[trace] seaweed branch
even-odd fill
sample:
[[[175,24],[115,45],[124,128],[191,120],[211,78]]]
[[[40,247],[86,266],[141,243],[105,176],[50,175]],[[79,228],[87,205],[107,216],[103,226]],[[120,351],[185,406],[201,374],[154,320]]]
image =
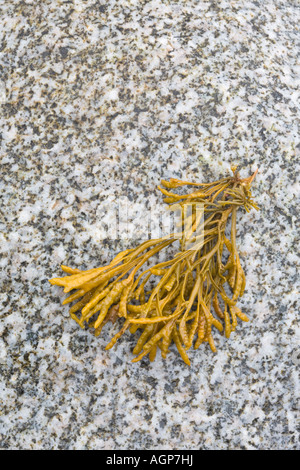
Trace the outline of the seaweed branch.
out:
[[[245,179],[241,178],[235,167],[232,167],[233,175],[211,183],[194,183],[175,179],[163,180],[158,188],[164,196],[164,202],[170,206],[177,205],[184,215],[188,204],[197,204],[204,209],[200,217],[195,211],[184,219],[184,225],[179,227],[181,250],[176,255],[164,262],[156,263],[148,269],[147,262],[178,239],[178,232],[158,239],[149,240],[136,247],[121,252],[107,265],[84,271],[62,265],[62,269],[68,276],[50,279],[51,284],[63,287],[66,293],[73,292],[64,300],[63,304],[74,302],[70,309],[70,315],[82,328],[86,325],[93,328],[97,337],[100,333],[104,325],[110,321],[114,323],[118,318],[124,318],[123,326],[106,347],[111,349],[128,328],[132,335],[139,331],[140,335],[132,354],[136,356],[132,362],[137,362],[147,355],[153,361],[159,348],[164,359],[168,356],[170,345],[174,342],[185,364],[191,365],[187,352],[193,345],[195,350],[203,343],[208,343],[212,351],[216,351],[213,335],[214,328],[223,333],[227,339],[236,328],[238,319],[248,322],[248,318],[236,305],[238,300],[244,293],[246,282],[236,245],[236,216],[238,208],[244,208],[248,213],[251,208],[259,209],[252,198],[250,187],[257,172]],[[182,186],[194,186],[194,191],[186,194],[179,194],[173,191]],[[230,237],[224,235],[228,223],[230,223]],[[155,278],[157,283],[150,283]]]

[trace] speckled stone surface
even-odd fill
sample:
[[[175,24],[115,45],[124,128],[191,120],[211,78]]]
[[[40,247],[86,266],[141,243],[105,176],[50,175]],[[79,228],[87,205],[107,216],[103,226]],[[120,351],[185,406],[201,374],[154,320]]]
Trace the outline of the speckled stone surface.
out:
[[[299,164],[300,10],[298,0],[231,1],[139,0],[126,1],[2,0],[0,4],[0,134],[1,150],[0,263],[1,267],[0,322],[0,448],[18,449],[299,449],[299,332],[298,313],[299,279],[297,275],[299,236],[297,213],[299,205]],[[116,350],[104,351],[110,335],[110,327],[97,339],[69,319],[67,306],[60,306],[65,294],[46,280],[61,273],[60,263],[87,269],[107,262],[127,243],[101,238],[101,225],[108,202],[113,208],[121,195],[141,202],[145,196],[153,204],[161,199],[155,188],[159,179],[173,177],[204,181],[225,176],[233,162],[239,165],[244,176],[259,167],[253,192],[262,211],[239,215],[238,245],[248,282],[241,306],[252,322],[240,325],[230,341],[216,333],[217,354],[212,354],[207,345],[189,353],[193,364],[188,369],[173,348],[167,361],[131,363],[134,338],[125,334]]]

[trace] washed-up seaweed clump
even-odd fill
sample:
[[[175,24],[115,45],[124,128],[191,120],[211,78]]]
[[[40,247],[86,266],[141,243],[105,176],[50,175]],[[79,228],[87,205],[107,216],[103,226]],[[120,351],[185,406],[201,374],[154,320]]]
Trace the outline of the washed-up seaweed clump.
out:
[[[249,177],[242,179],[234,167],[232,175],[211,183],[194,183],[173,179],[161,181],[159,188],[164,196],[164,202],[169,205],[176,205],[184,215],[187,205],[203,207],[204,212],[193,210],[189,216],[184,218],[180,230],[180,251],[168,260],[148,267],[149,261],[162,250],[171,245],[178,239],[178,232],[158,239],[147,240],[135,248],[131,248],[121,252],[107,265],[83,271],[65,266],[61,268],[68,276],[51,279],[50,284],[64,287],[64,293],[73,292],[64,300],[63,304],[74,302],[70,309],[70,316],[82,327],[87,325],[93,328],[96,336],[100,335],[103,326],[109,322],[115,323],[117,319],[124,319],[121,329],[111,340],[105,349],[111,349],[128,328],[132,335],[139,330],[140,334],[133,352],[136,356],[132,362],[137,362],[147,355],[153,361],[159,348],[163,359],[167,357],[171,343],[175,343],[180,355],[186,364],[191,365],[187,352],[192,346],[196,349],[203,343],[208,343],[212,351],[216,351],[213,335],[213,328],[225,333],[227,339],[235,329],[239,319],[247,322],[248,318],[236,305],[239,298],[243,295],[246,282],[236,245],[236,225],[237,209],[244,208],[248,213],[251,208],[259,209],[251,197],[250,187],[256,173]],[[179,194],[172,190],[184,186],[193,186],[194,191],[186,194]],[[231,227],[226,230],[228,223]]]

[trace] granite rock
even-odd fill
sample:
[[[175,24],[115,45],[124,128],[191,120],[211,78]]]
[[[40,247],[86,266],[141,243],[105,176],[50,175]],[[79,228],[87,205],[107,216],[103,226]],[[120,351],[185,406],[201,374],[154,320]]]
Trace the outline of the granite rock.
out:
[[[1,147],[0,266],[1,270],[0,357],[0,448],[10,449],[299,449],[299,276],[299,220],[299,93],[300,85],[299,40],[300,8],[297,0],[186,1],[152,0],[100,1],[18,0],[0,3],[0,143]],[[136,203],[158,204],[161,198],[155,188],[162,176],[204,181],[228,175],[231,164],[238,164],[244,177],[259,167],[253,193],[261,211],[238,215],[238,245],[248,282],[241,306],[252,322],[240,325],[230,341],[216,335],[217,354],[212,354],[207,345],[190,353],[192,364],[188,369],[173,348],[167,361],[131,363],[134,338],[124,334],[115,350],[104,351],[113,328],[108,327],[99,339],[77,326],[61,303],[65,296],[60,289],[49,285],[47,279],[60,274],[60,263],[87,269],[107,262],[121,249],[130,245],[131,240],[110,237],[110,216],[122,196]]]

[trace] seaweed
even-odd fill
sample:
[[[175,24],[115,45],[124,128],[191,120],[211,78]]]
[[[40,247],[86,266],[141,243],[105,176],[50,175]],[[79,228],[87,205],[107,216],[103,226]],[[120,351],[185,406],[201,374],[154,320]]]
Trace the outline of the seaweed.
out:
[[[64,293],[72,292],[62,304],[67,304],[76,301],[70,308],[70,315],[82,328],[86,325],[93,328],[96,336],[100,334],[103,326],[109,322],[115,323],[117,319],[123,319],[122,327],[105,348],[111,349],[127,329],[133,334],[141,332],[133,351],[135,357],[132,362],[140,361],[144,356],[149,355],[149,360],[153,361],[159,348],[164,359],[168,356],[172,342],[176,345],[178,352],[185,363],[191,365],[187,352],[193,346],[195,350],[203,343],[208,343],[212,351],[217,352],[213,337],[214,328],[223,333],[227,339],[236,330],[238,319],[247,322],[248,318],[236,305],[238,300],[244,293],[246,281],[236,244],[236,218],[238,209],[243,208],[247,213],[252,208],[259,209],[252,198],[250,188],[257,171],[248,178],[241,178],[235,166],[231,168],[234,175],[209,183],[194,183],[173,178],[168,181],[163,180],[158,188],[164,196],[164,202],[172,208],[176,207],[183,215],[178,231],[164,237],[145,241],[135,248],[131,248],[121,252],[107,265],[83,271],[62,265],[62,269],[68,276],[50,279],[51,284],[64,287]],[[148,267],[148,261],[179,239],[181,248],[174,256],[167,260]],[[186,217],[186,209],[188,205],[202,208],[202,211],[193,210],[190,215]],[[193,187],[192,192],[180,194],[175,190],[182,187]]]

